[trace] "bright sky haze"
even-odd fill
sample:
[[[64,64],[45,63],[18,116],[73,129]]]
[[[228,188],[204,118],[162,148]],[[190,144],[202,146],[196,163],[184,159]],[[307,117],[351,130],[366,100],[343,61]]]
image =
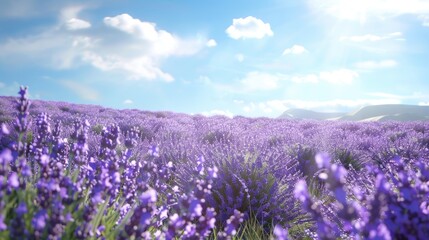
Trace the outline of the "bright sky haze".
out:
[[[291,107],[320,111],[350,111],[366,105],[383,104],[404,104],[429,105],[429,0],[311,0],[293,1],[279,0],[257,1],[190,1],[144,0],[108,1],[2,0],[0,12],[0,96],[16,96],[19,85],[29,86],[30,98],[37,99],[92,104],[121,109],[129,108],[154,111],[167,111],[209,115],[213,114],[275,117]]]

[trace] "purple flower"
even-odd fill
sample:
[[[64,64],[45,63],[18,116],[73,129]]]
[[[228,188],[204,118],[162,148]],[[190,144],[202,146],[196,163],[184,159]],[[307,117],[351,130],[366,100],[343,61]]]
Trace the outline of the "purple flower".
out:
[[[4,218],[3,214],[0,214],[0,231],[3,231],[7,229],[7,226],[4,222]]]
[[[176,229],[180,229],[183,225],[186,222],[176,213],[174,213],[169,219],[170,225]]]
[[[202,207],[199,200],[195,199],[193,200],[192,200],[189,207],[189,211],[191,214],[191,216],[201,216],[203,208]]]
[[[217,178],[218,174],[217,176],[218,172],[218,168],[215,166],[212,168],[209,167],[208,170],[208,174],[210,178]]]
[[[390,233],[388,229],[385,224],[381,224],[379,225],[378,225],[377,229],[374,229],[370,231],[369,238],[367,239],[378,240],[390,240],[392,239]]]
[[[22,174],[22,176],[27,177],[31,177],[32,174],[30,166],[26,165],[25,164],[22,168],[21,172]]]
[[[196,230],[196,225],[189,222],[188,223],[185,227],[184,236],[187,237],[195,236]]]
[[[112,178],[113,178],[113,182],[117,184],[119,184],[121,181],[120,173],[118,172],[114,172]]]
[[[148,152],[151,156],[158,157],[159,157],[159,147],[155,145],[151,146],[150,145]]]
[[[280,226],[281,225],[276,225],[274,228],[273,233],[275,237],[276,240],[286,240],[288,239],[287,235],[288,237],[288,231]]]
[[[94,205],[99,203],[103,201],[102,197],[102,193],[99,191],[95,193],[94,193],[92,197],[91,196],[91,200]]]
[[[46,210],[40,210],[40,211],[36,213],[32,220],[32,224],[34,228],[34,229],[39,230],[39,231],[44,229],[46,225],[46,221],[48,217]]]
[[[6,124],[2,123],[1,126],[1,134],[4,135],[9,135],[10,133],[9,129],[7,128]]]
[[[195,169],[197,172],[198,173],[201,175],[205,174],[204,173],[204,164],[205,160],[203,156],[200,156],[197,161],[196,164],[197,162],[197,167]]]
[[[60,191],[60,187],[58,183],[55,179],[52,179],[48,180],[46,184],[46,188],[50,190],[51,191],[58,191],[58,192]]]
[[[331,160],[328,154],[326,153],[320,153],[315,156],[315,160],[318,167],[319,168],[327,168],[329,165]]]
[[[338,201],[344,205],[347,204],[346,195],[346,194],[345,190],[341,187],[337,187],[336,189],[335,187],[334,194],[335,196]]]
[[[342,183],[345,181],[345,178],[347,174],[347,172],[345,168],[337,164],[332,164],[331,166],[331,170],[336,180],[337,180]]]
[[[16,209],[15,208],[15,212],[16,212],[18,216],[21,216],[27,213],[27,211],[28,211],[25,203],[20,203]]]
[[[15,189],[19,187],[19,181],[17,173],[13,172],[9,175],[8,181],[8,185],[12,188],[16,188]]]
[[[20,97],[22,98],[26,98],[27,94],[27,91],[28,87],[21,86],[20,89],[21,90],[17,93],[22,96]]]
[[[139,134],[139,129],[137,127],[133,127],[130,131],[127,131],[126,137],[124,142],[126,147],[128,148],[132,148],[136,146],[137,145],[137,141]]]
[[[106,226],[102,225],[98,227],[96,231],[96,234],[99,238],[101,235],[105,230],[105,227]]]
[[[227,225],[226,226],[224,230],[225,234],[228,236],[232,236],[236,235],[238,229],[240,225],[244,220],[244,214],[239,211],[235,209],[234,211],[234,215],[231,216],[226,222]]]
[[[429,215],[429,205],[427,201],[423,201],[420,205],[420,207],[423,213],[427,215]]]
[[[65,221],[68,223],[69,222],[73,222],[74,220],[71,213],[67,213],[65,217]]]
[[[304,202],[309,196],[308,192],[307,191],[307,185],[305,181],[306,180],[300,180],[296,183],[294,193],[296,198],[297,198],[302,202]]]
[[[46,166],[49,162],[49,156],[47,155],[42,155],[40,159],[40,162],[42,166]]]
[[[151,203],[155,203],[157,199],[157,192],[153,189],[148,189],[148,190],[141,194],[140,199],[144,205]]]
[[[152,217],[150,213],[148,212],[146,212],[142,214],[140,218],[140,225],[141,225],[145,226],[150,224],[151,217]]]
[[[9,164],[9,162],[13,160],[12,152],[7,148],[3,150],[0,155],[0,165],[5,165]]]
[[[28,127],[28,121],[27,117],[29,114],[28,110],[31,103],[27,98],[27,87],[20,86],[20,91],[18,92],[20,96],[18,100],[18,106],[17,104],[16,108],[18,111],[18,116],[15,122],[15,129],[20,133],[22,133],[26,131]]]

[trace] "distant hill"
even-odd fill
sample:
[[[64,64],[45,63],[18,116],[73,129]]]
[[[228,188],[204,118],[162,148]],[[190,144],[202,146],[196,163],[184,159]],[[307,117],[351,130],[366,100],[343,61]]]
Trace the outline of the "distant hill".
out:
[[[290,109],[286,111],[278,118],[297,119],[307,119],[322,120],[326,120],[328,119],[341,117],[345,115],[347,113],[325,113],[302,109]]]
[[[424,121],[429,120],[429,106],[404,105],[400,104],[391,104],[389,105],[375,105],[363,107],[354,112],[346,113],[325,113],[301,109],[290,109],[284,112],[279,118],[294,119],[302,119],[325,120],[334,120],[357,121],[386,121],[390,120],[397,121]]]

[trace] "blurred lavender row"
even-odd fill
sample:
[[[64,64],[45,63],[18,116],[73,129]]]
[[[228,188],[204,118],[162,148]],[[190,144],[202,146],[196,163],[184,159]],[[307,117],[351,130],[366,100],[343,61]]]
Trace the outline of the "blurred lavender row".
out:
[[[0,239],[247,239],[251,238],[274,239],[429,239],[429,122],[369,122],[305,121],[236,117],[232,118],[132,110],[113,110],[96,106],[27,100],[27,88],[21,87],[18,98],[0,97]]]

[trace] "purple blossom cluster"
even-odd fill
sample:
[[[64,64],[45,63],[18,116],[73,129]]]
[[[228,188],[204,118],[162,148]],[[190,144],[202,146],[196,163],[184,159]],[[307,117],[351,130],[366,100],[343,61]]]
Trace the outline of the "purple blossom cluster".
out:
[[[363,239],[426,239],[429,235],[429,213],[428,209],[429,193],[429,167],[426,160],[421,159],[417,160],[398,157],[392,159],[386,170],[382,170],[378,167],[369,165],[365,174],[372,179],[375,184],[371,187],[366,187],[358,181],[354,182],[347,182],[347,175],[363,174],[352,169],[348,172],[344,167],[337,163],[331,163],[330,157],[326,154],[318,154],[314,159],[319,168],[318,178],[326,184],[327,192],[334,201],[327,206],[323,206],[323,202],[313,196],[309,193],[307,184],[304,179],[297,182],[294,193],[308,213],[310,213],[316,223],[315,233],[318,239],[335,239],[340,238]],[[335,216],[330,215],[326,208],[330,208],[335,212]],[[357,179],[352,177],[348,179]]]
[[[271,239],[429,239],[429,122],[374,122],[370,123],[302,121],[236,117],[232,119],[220,116],[210,117],[162,112],[157,113],[133,110],[114,110],[95,106],[27,100],[27,88],[22,87],[19,92],[19,99],[0,96],[0,239]]]
[[[21,88],[18,102],[16,122],[1,122],[0,175],[0,239],[7,239],[137,239],[203,239],[213,235],[217,213],[207,200],[211,195],[212,182],[217,176],[217,168],[202,161],[193,166],[192,177],[185,186],[178,186],[174,163],[160,156],[160,148],[156,142],[147,143],[146,147],[147,151],[138,151],[143,146],[139,127],[128,128],[124,133],[116,122],[110,123],[98,133],[94,132],[88,120],[74,116],[72,120],[65,118],[55,118],[54,127],[51,127],[52,115],[46,112],[41,112],[32,117],[29,113],[30,102],[27,98],[27,88]],[[231,221],[227,223],[221,237],[228,238],[234,235],[243,219],[236,219],[240,214],[236,212]],[[34,116],[34,124],[30,125],[32,118]],[[9,126],[14,126],[14,132]]]

